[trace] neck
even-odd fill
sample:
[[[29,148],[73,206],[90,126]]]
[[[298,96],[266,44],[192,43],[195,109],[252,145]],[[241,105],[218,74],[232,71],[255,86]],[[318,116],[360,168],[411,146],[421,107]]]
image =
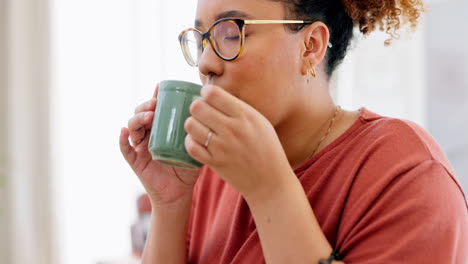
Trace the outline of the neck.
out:
[[[314,87],[313,95],[305,96],[298,96],[299,102],[295,103],[296,107],[289,114],[285,122],[278,125],[275,128],[286,154],[292,168],[297,168],[302,164],[312,155],[315,148],[327,131],[331,117],[335,113],[336,107],[328,91],[328,87],[318,88],[320,87]],[[325,146],[322,143],[316,153]],[[304,89],[310,89],[310,86]]]

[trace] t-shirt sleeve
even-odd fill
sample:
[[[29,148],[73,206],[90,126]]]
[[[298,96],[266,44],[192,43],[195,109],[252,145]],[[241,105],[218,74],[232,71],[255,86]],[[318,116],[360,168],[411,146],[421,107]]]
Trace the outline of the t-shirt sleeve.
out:
[[[465,198],[462,191],[444,167],[437,160],[427,160],[422,162],[405,172],[392,178],[377,192],[358,187],[360,193],[355,195],[355,199],[351,201],[354,205],[349,206],[343,213],[343,224],[339,227],[342,235],[338,238],[337,247],[344,257],[343,261],[348,264],[385,263],[455,263],[466,264],[468,252],[468,212]]]

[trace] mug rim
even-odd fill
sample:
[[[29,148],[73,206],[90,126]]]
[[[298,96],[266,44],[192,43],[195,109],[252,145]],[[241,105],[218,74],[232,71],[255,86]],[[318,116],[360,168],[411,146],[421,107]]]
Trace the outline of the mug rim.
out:
[[[191,92],[198,94],[199,94],[202,87],[203,86],[199,84],[186,81],[176,80],[164,80],[159,83],[159,87],[161,91],[164,90],[178,90],[182,91]]]

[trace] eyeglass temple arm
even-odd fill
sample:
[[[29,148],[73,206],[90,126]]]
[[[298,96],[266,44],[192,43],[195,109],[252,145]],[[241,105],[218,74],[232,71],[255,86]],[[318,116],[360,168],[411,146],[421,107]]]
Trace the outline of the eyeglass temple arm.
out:
[[[313,21],[295,20],[246,20],[243,22],[247,25],[258,24],[310,24],[314,23]],[[334,47],[333,46],[329,41],[327,46],[330,48]]]

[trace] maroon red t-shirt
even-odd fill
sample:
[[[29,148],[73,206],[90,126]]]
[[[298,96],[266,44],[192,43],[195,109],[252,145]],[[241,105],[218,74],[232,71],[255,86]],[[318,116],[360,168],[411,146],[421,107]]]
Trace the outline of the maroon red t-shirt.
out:
[[[407,121],[380,116],[363,108],[360,117],[350,129],[295,171],[304,189],[314,213],[330,244],[344,257],[343,261],[348,264],[385,263],[466,263],[468,252],[468,208],[464,194],[446,157],[431,136],[415,124]],[[252,264],[265,262],[255,224],[246,202],[238,192],[207,167],[203,167],[195,187],[188,236],[188,263],[225,263]]]

